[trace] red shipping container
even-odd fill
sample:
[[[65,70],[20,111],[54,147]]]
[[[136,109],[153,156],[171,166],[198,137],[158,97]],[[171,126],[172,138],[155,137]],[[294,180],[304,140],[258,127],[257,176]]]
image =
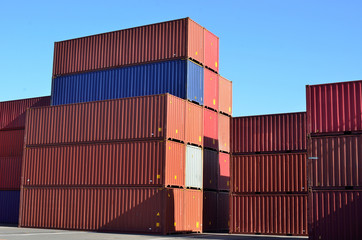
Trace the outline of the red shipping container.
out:
[[[218,178],[218,190],[225,191],[229,191],[230,189],[230,154],[220,152],[219,155],[219,159]]]
[[[42,97],[25,99],[17,100],[12,101],[0,102],[0,130],[8,129],[6,130],[15,129],[24,129],[25,127],[26,112],[27,108],[33,107],[50,106],[50,96]]]
[[[218,193],[216,192],[208,191],[204,191],[203,194],[204,195],[203,202],[203,231],[206,232],[214,232],[218,231],[218,226],[217,224],[219,219],[218,218],[218,213],[217,209],[218,203]]]
[[[265,193],[298,193],[307,192],[307,153],[289,153],[287,154],[247,155],[232,156],[232,167],[231,184],[233,193],[254,193],[258,192]]]
[[[362,239],[362,223],[361,219],[362,211],[362,191],[312,191],[309,195],[308,220],[309,239],[314,240],[341,240],[339,239],[349,240]]]
[[[186,114],[185,135],[185,139],[186,143],[195,145],[200,146],[204,145],[203,144],[203,107],[195,104],[188,101],[186,101],[186,109],[185,116]]]
[[[218,150],[218,113],[208,109],[204,108],[204,146],[210,148],[217,150]]]
[[[306,86],[308,123],[308,133],[313,135],[322,134],[327,134],[349,132],[362,132],[362,81],[354,81],[352,82],[345,82]]]
[[[209,190],[216,190],[218,185],[217,181],[218,179],[218,152],[213,150],[205,149],[203,151],[203,188]]]
[[[218,134],[219,150],[225,152],[230,152],[230,117],[227,116],[222,114],[218,114]]]
[[[310,186],[314,189],[324,189],[352,187],[362,187],[362,135],[344,135],[346,136],[313,137],[308,140],[308,177]]]
[[[185,144],[171,141],[141,141],[87,144],[75,145],[50,146],[25,149],[23,179],[22,185],[27,186],[132,186],[185,186]]]
[[[7,130],[3,131],[0,131],[0,157],[5,157],[22,156],[23,152],[24,144],[24,130]]]
[[[101,141],[111,141],[143,139],[176,139],[182,141],[185,139],[185,120],[186,100],[178,98],[169,94],[157,95],[92,102],[30,109],[28,112],[26,145],[56,144],[90,142]]]
[[[202,232],[202,228],[203,224],[202,220],[203,206],[203,194],[201,190],[195,190],[187,189],[185,190],[184,191],[184,206],[185,222],[184,227],[185,231],[200,232]]]
[[[204,60],[205,66],[215,71],[215,72],[219,72],[219,38],[215,35],[208,31],[209,30],[204,29],[204,42],[205,40],[204,48],[205,52],[204,56],[205,58]]]
[[[232,82],[223,77],[219,75],[219,111],[230,116],[232,115]]]
[[[301,112],[299,113],[294,113],[278,114],[243,117],[232,118],[231,125],[231,152],[234,153],[274,152],[285,151],[306,151],[307,147],[306,120],[306,112]]]
[[[21,168],[22,162],[22,158],[23,157],[20,156],[16,157],[0,157],[0,190],[20,190]]]
[[[204,70],[204,105],[207,107],[215,110],[218,111],[218,103],[219,105],[218,98],[219,92],[218,88],[219,84],[218,74],[217,74],[206,68]]]
[[[307,224],[307,194],[301,195],[258,195],[231,195],[231,224],[230,233],[245,234],[261,234],[284,235],[308,235]]]
[[[130,65],[159,61],[166,60],[191,58],[204,65],[204,28],[189,18],[175,20],[137,27],[85,37],[63,41],[54,43],[54,52],[53,77],[69,74]],[[210,52],[208,50],[205,54]]]
[[[217,227],[218,231],[225,232],[225,231],[229,232],[229,227],[230,223],[229,218],[229,213],[230,207],[229,209],[230,203],[230,197],[228,192],[219,192],[217,198],[217,221],[218,219]]]

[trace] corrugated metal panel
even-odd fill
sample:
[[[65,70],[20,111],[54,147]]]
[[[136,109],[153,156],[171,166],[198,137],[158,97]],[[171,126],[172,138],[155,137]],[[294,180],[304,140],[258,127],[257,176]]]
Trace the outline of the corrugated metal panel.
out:
[[[186,130],[185,139],[186,143],[193,144],[201,146],[203,145],[203,109],[202,107],[195,104],[187,101],[186,104],[186,117],[185,132]]]
[[[212,69],[217,72],[219,72],[219,38],[215,35],[208,31],[209,30],[204,29],[204,33],[205,47],[204,45],[205,51],[205,66],[206,66]]]
[[[219,163],[218,182],[218,190],[224,190],[229,191],[230,189],[230,154],[220,152],[219,155]]]
[[[230,116],[232,115],[232,82],[223,77],[219,75],[219,111]]]
[[[217,218],[218,220],[217,227],[219,231],[228,231],[229,233],[229,227],[230,223],[229,218],[230,214],[229,216],[230,207],[229,209],[230,203],[230,198],[229,193],[219,192],[217,198]]]
[[[4,131],[0,131],[0,157],[5,157],[22,156],[23,152],[24,140],[24,130],[8,130]]]
[[[23,157],[20,156],[16,157],[0,157],[0,190],[19,190],[20,188],[21,169],[22,163],[22,158]]]
[[[240,233],[238,234],[249,233],[269,234],[280,235],[308,235],[307,224],[307,194],[304,195],[231,195],[231,226],[230,233]]]
[[[18,223],[19,213],[19,207],[20,191],[0,191],[0,224],[16,224]]]
[[[189,19],[188,24],[188,32],[187,30],[188,36],[188,56],[196,61],[200,63],[204,63],[204,28],[200,25],[193,21],[193,20]]]
[[[218,152],[213,150],[205,149],[203,149],[203,187],[204,189],[213,190],[217,190],[218,184],[217,182],[218,178]]]
[[[310,187],[323,189],[321,188],[341,187],[343,188],[347,186],[356,187],[362,187],[362,135],[351,135],[348,136],[315,137],[308,139],[309,146],[308,149],[308,176]]]
[[[203,185],[203,166],[202,149],[198,147],[187,145],[186,148],[186,166],[185,179],[185,183],[186,187],[197,188],[201,189]]]
[[[337,240],[344,239],[349,240],[362,239],[362,223],[361,219],[362,211],[362,191],[312,191],[309,196],[308,222],[309,232],[309,239],[314,240]]]
[[[202,223],[203,216],[202,218],[203,208],[203,194],[201,190],[195,190],[188,189],[184,190],[184,197],[185,205],[184,203],[185,225],[185,229],[189,231],[198,232],[202,232],[203,222]]]
[[[302,112],[298,113],[279,114],[232,118],[231,125],[231,149],[232,153],[264,152],[289,151],[306,151],[307,147],[306,120],[306,112]]]
[[[52,105],[56,105],[113,99],[160,94],[169,93],[184,99],[188,99],[203,104],[203,68],[200,66],[188,60],[175,60],[173,61],[168,61],[106,70],[83,73],[58,77],[53,79],[52,88]]]
[[[166,120],[167,126],[165,130],[168,132],[166,134],[167,138],[172,139],[184,141],[185,139],[185,134],[186,102],[184,100],[169,94],[167,96],[167,122]]]
[[[25,99],[12,101],[0,102],[0,130],[8,129],[21,129],[25,128],[25,123],[26,109],[30,107],[50,106],[50,96],[46,96],[48,97],[44,97]]]
[[[230,153],[230,117],[227,116],[222,114],[218,114],[218,136],[219,150],[222,151]]]
[[[29,148],[25,150],[23,178],[23,186],[141,186],[185,186],[184,176],[185,172],[185,145],[180,143],[167,141],[131,141],[133,142],[101,143],[78,145],[69,145]]]
[[[321,134],[342,132],[349,131],[362,131],[362,81],[355,81],[353,82],[346,82],[318,85],[306,86],[307,100],[308,126],[308,133],[313,134]]]
[[[205,191],[203,191],[203,231],[206,232],[214,232],[218,230],[217,227],[218,227],[217,222],[218,224],[218,213],[217,208],[218,200],[218,196],[217,192]]]
[[[218,150],[218,113],[208,109],[204,108],[204,146],[210,148],[217,150]]]
[[[219,103],[218,98],[219,92],[219,88],[218,90],[219,83],[218,74],[217,74],[206,68],[204,70],[204,105],[217,111],[218,111]]]
[[[185,228],[183,223],[185,218],[183,200],[186,191],[182,189],[137,188],[25,188],[22,191],[22,201],[19,226],[24,227],[29,227],[52,228],[86,230],[131,232],[156,233],[172,233],[178,231],[191,231],[195,228]],[[198,206],[187,205],[191,211],[199,211]]]
[[[131,139],[160,139],[180,137],[179,141],[185,141],[182,138],[183,134],[176,134],[176,130],[171,128],[175,126],[181,126],[177,129],[182,129],[182,125],[185,124],[184,114],[180,114],[184,111],[185,106],[181,109],[170,109],[166,110],[166,107],[173,108],[183,104],[165,104],[173,97],[166,95],[159,95],[122,99],[85,103],[34,109],[28,110],[27,132],[26,145],[50,144],[71,143],[102,141],[130,140]],[[173,98],[175,103],[184,100]],[[171,113],[167,117],[166,113]],[[177,115],[171,115],[177,112]]]
[[[268,193],[284,193],[289,192],[298,193],[307,192],[307,154],[305,153],[298,154],[290,153],[290,154],[246,155],[238,156],[232,155],[232,167],[231,165],[232,176],[231,180],[232,184],[232,192],[239,193],[253,193],[257,192]]]

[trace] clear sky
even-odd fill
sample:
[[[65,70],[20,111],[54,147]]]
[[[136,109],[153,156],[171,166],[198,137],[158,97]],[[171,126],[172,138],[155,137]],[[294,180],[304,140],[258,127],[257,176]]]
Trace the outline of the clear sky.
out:
[[[220,37],[220,74],[233,81],[233,116],[239,116],[274,113],[305,111],[305,85],[332,82],[358,80],[362,78],[362,0],[241,0],[230,1],[212,0],[174,1],[170,0],[160,1],[121,1],[93,0],[81,1],[74,0],[48,1],[15,1],[2,1],[0,11],[0,101],[50,95],[53,53],[54,42],[94,34],[158,22],[187,17],[191,18]]]

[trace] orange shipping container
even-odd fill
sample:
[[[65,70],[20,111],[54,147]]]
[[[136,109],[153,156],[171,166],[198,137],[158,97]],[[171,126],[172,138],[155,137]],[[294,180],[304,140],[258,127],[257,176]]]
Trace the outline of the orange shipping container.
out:
[[[219,154],[219,158],[218,177],[218,190],[225,191],[229,191],[230,189],[230,154],[220,152]]]
[[[218,148],[218,113],[208,109],[204,108],[204,145],[205,147],[217,150]]]
[[[188,101],[186,101],[186,109],[185,116],[186,114],[185,135],[185,139],[186,143],[195,145],[200,146],[204,145],[203,144],[203,107],[195,104]]]
[[[219,150],[225,152],[230,152],[230,117],[226,116],[222,114],[219,114],[218,117],[218,134]]]
[[[204,105],[207,107],[215,110],[218,111],[218,103],[219,105],[218,97],[219,93],[218,86],[219,85],[218,74],[217,74],[210,70],[206,68],[204,70]]]
[[[219,38],[215,35],[208,31],[209,30],[204,29],[204,40],[205,42],[204,47],[205,51],[204,58],[204,65],[209,68],[215,71],[215,72],[219,72]]]
[[[184,191],[184,205],[185,223],[184,227],[187,231],[198,232],[202,232],[202,228],[203,224],[202,220],[203,206],[203,194],[201,190],[193,190],[189,189]]]
[[[219,76],[219,111],[230,116],[232,115],[232,82],[221,76]]]

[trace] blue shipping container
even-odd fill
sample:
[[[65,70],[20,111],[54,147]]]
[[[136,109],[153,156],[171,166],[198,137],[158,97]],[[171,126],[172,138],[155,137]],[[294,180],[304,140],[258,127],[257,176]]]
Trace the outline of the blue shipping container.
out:
[[[199,103],[203,106],[204,80],[204,71],[203,67],[189,60],[175,60],[173,61],[167,61],[106,70],[71,75],[54,78],[52,84],[52,105],[57,105],[84,102],[113,99],[140,96],[169,93],[178,97]]]
[[[0,191],[0,224],[16,224],[18,223],[19,213],[19,211],[20,191]]]

